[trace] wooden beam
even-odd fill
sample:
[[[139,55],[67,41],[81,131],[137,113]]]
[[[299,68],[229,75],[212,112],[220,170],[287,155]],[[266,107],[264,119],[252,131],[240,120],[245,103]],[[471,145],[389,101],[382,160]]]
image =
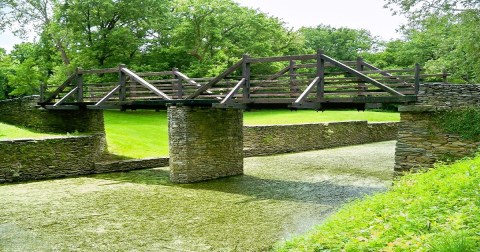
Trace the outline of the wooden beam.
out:
[[[342,63],[322,53],[321,57],[325,60],[342,69],[348,72],[373,85],[393,95],[400,96],[404,96],[403,94],[389,87],[370,77],[365,75],[358,71],[354,69],[349,67]]]
[[[173,72],[175,73],[174,74],[180,78],[188,82],[189,84],[194,85],[198,87],[200,87],[202,86],[184,74],[180,72],[177,70]],[[214,94],[212,92],[207,90],[206,93],[210,94]]]
[[[278,72],[267,78],[267,80],[274,80],[280,77],[286,73],[290,71],[291,67],[290,65],[289,65]]]
[[[56,107],[62,103],[68,98],[76,92],[78,91],[78,86],[74,88],[63,97],[57,102],[52,106],[55,107]]]
[[[77,78],[76,80],[78,89],[77,100],[79,102],[83,102],[83,77],[82,70],[81,68],[77,68],[76,73],[77,71]]]
[[[383,70],[372,65],[364,61],[362,60],[364,59],[359,58],[361,62],[361,65],[364,66],[365,66],[371,69],[376,71],[382,75],[385,76],[392,77],[392,75],[385,70]],[[363,68],[362,66],[362,70],[363,72]]]
[[[242,74],[242,75],[245,80],[243,91],[243,102],[244,102],[248,103],[250,100],[250,83],[251,73],[250,64],[248,61],[250,57],[247,55],[243,55]]]
[[[415,94],[418,94],[419,93],[420,85],[420,73],[421,69],[419,64],[417,62],[415,65]]]
[[[116,73],[118,70],[118,68],[108,68],[106,69],[98,69],[84,70],[80,69],[78,72],[78,74],[99,74],[112,73]]]
[[[307,87],[304,91],[294,102],[296,104],[302,103],[306,98],[308,95],[313,89],[316,86],[320,79],[320,77],[316,77]]]
[[[190,99],[194,99],[201,94],[226,77],[227,76],[232,73],[240,67],[242,66],[243,60],[243,58],[224,72],[218,76],[208,82],[208,83],[201,87],[194,93],[186,98],[187,100]]]
[[[61,85],[46,99],[45,99],[43,103],[48,103],[50,102],[59,94],[76,78],[76,74],[73,74]]]
[[[324,94],[325,76],[325,60],[322,58],[323,52],[322,50],[318,50],[317,53],[317,63],[316,61],[317,67],[317,77],[320,79],[317,81],[316,98],[319,99],[323,98]]]
[[[220,104],[224,104],[231,100],[231,99],[239,89],[243,86],[244,86],[246,79],[244,78],[242,78],[235,86],[227,95],[220,103]]]
[[[101,105],[106,101],[117,91],[123,86],[120,85],[118,85],[105,96],[94,105],[95,106],[99,106]]]
[[[316,54],[310,54],[306,55],[299,55],[285,56],[275,57],[255,58],[249,58],[247,62],[248,63],[261,63],[276,62],[281,61],[300,60],[307,60],[314,59],[316,58]]]
[[[166,100],[172,100],[170,97],[149,83],[145,80],[140,77],[130,70],[126,68],[122,68],[121,71],[127,75],[133,80],[137,82],[151,91],[157,95],[161,97]]]

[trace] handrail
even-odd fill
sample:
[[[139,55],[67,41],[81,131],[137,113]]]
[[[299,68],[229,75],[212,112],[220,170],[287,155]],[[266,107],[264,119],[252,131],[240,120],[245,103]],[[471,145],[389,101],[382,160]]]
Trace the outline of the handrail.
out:
[[[161,97],[166,100],[172,100],[171,97],[170,97],[143,79],[127,68],[121,68],[121,71],[127,75],[133,80],[139,83],[144,86],[148,89],[153,92],[157,95]]]

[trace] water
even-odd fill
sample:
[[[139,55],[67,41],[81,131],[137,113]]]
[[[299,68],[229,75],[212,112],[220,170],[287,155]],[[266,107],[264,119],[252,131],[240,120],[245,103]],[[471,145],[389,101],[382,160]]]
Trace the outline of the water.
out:
[[[245,158],[245,175],[187,185],[178,185],[168,182],[168,168],[161,168],[121,173],[104,174],[92,176],[0,186],[0,195],[3,205],[0,209],[0,251],[49,251],[53,250],[82,251],[262,251],[270,249],[274,244],[309,230],[346,202],[364,195],[386,190],[392,181],[395,141],[317,151],[266,157]]]

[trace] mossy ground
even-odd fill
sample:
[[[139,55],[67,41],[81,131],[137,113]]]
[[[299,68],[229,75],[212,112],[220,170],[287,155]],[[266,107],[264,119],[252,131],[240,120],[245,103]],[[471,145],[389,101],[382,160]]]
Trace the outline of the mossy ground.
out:
[[[372,144],[293,154],[245,159],[245,175],[187,185],[171,184],[168,179],[168,168],[155,169],[17,184],[0,185],[0,197],[4,207],[0,208],[0,250],[11,251],[261,251],[269,249],[274,243],[304,232],[323,220],[327,215],[346,202],[364,195],[385,190],[391,182],[394,150],[394,141]]]

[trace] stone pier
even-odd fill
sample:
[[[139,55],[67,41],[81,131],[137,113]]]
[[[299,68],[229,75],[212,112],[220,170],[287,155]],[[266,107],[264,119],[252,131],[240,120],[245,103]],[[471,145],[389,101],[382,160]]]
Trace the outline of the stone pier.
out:
[[[432,167],[435,162],[440,161],[453,161],[474,154],[479,150],[480,144],[479,138],[475,139],[462,136],[457,132],[453,132],[442,126],[445,113],[455,114],[460,113],[466,109],[476,109],[480,108],[480,85],[440,84],[426,84],[421,86],[417,102],[415,104],[406,106],[400,106],[401,118],[397,140],[395,162],[395,173],[400,174],[407,171]],[[467,122],[473,127],[480,128],[480,121],[472,120]]]
[[[168,109],[169,133],[170,173],[170,178],[172,182],[179,183],[189,183],[243,174],[243,114],[241,110],[237,109],[223,109],[199,107],[179,106],[170,106]]]

